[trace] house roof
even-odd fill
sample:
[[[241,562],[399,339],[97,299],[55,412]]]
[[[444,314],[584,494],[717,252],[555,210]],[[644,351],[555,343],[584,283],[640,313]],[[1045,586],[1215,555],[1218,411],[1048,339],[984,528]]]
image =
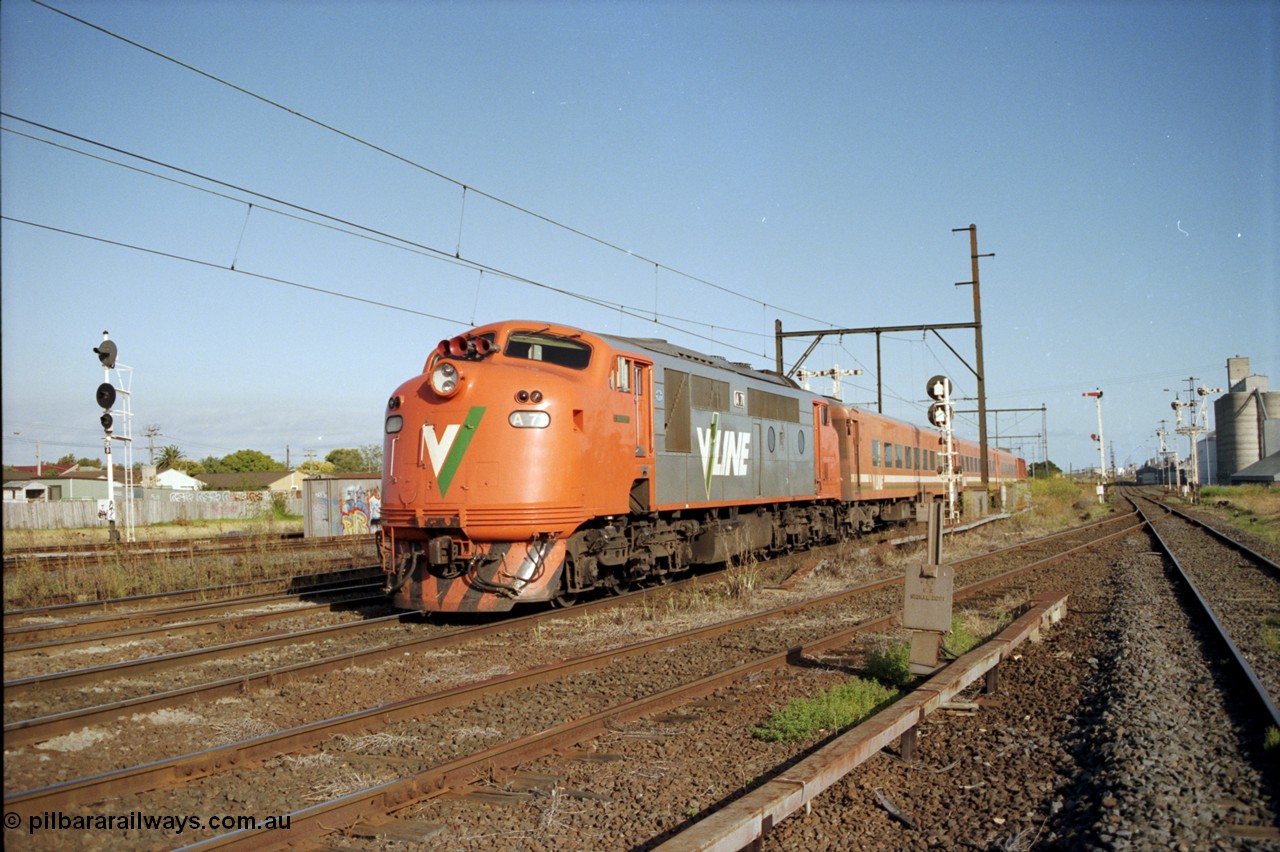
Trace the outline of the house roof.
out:
[[[16,479],[30,479],[59,476],[67,471],[77,469],[78,465],[66,465],[44,464],[40,466],[40,473],[37,473],[37,465],[13,466],[5,466],[3,470],[3,480],[7,482]]]
[[[200,474],[195,478],[216,489],[258,490],[268,489],[275,484],[294,475],[295,471],[267,471],[259,472],[213,473]]]
[[[1280,452],[1276,452],[1231,475],[1231,483],[1242,482],[1280,482]]]

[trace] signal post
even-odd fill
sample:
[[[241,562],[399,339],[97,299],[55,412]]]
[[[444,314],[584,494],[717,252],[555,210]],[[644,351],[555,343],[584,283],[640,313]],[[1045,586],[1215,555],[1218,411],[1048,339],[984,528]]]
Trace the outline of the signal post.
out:
[[[109,338],[109,332],[104,330],[101,343],[93,349],[103,368],[103,381],[95,391],[95,400],[103,410],[99,420],[104,432],[104,451],[106,458],[108,496],[105,501],[100,501],[99,518],[107,521],[110,541],[115,544],[121,541],[121,534],[116,525],[114,466],[112,459],[112,442],[116,440],[124,442],[126,446],[125,483],[125,515],[126,537],[128,541],[133,542],[133,488],[130,420],[131,414],[129,382],[122,382],[123,387],[118,389],[111,381],[111,371],[132,373],[130,369],[121,365],[117,367],[118,347]],[[121,408],[123,435],[114,434],[115,423],[112,414],[118,398],[122,398]]]
[[[912,631],[911,638],[909,667],[912,674],[927,675],[937,670],[939,651],[943,636],[950,631],[954,586],[954,568],[942,562],[943,516],[943,502],[930,500],[927,506],[927,557],[924,565],[906,572],[904,580],[904,603],[903,626]],[[929,380],[925,390],[935,401],[929,411],[929,420],[943,432],[939,442],[946,445],[944,472],[949,482],[948,493],[951,513],[955,512],[955,485],[953,457],[951,383],[947,377],[939,375]]]

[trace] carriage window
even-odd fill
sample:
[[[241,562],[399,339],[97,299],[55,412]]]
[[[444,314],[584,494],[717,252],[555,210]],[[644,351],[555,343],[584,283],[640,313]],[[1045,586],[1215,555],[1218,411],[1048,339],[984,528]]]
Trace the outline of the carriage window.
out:
[[[871,445],[871,464],[873,467],[877,467],[881,466],[881,442],[878,440],[872,440]]]

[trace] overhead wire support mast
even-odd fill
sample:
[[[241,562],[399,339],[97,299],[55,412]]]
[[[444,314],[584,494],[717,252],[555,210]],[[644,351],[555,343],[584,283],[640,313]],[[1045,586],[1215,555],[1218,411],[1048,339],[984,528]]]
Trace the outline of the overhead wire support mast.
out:
[[[953,232],[969,230],[970,234],[971,264],[973,280],[969,282],[958,282],[956,286],[972,285],[974,297],[974,321],[967,323],[940,323],[919,325],[874,327],[850,329],[829,329],[783,332],[781,319],[775,320],[775,360],[777,373],[788,378],[794,378],[803,363],[825,336],[831,335],[876,334],[877,412],[883,414],[882,372],[880,350],[880,338],[882,334],[911,331],[931,331],[977,379],[981,480],[985,489],[989,484],[985,380],[983,356],[978,261],[980,257],[994,257],[994,253],[980,255],[977,251],[976,224],[966,228],[953,229]],[[975,365],[971,366],[938,332],[951,329],[973,329],[975,333]],[[809,336],[814,339],[789,371],[785,371],[783,360],[783,339]]]

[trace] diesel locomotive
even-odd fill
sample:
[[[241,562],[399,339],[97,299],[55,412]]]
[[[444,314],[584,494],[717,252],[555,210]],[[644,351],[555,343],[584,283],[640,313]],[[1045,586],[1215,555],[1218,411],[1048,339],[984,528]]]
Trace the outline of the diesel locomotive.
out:
[[[395,390],[386,409],[380,545],[388,592],[398,609],[454,612],[504,611],[524,602],[570,603],[585,591],[614,590],[750,553],[774,554],[836,540],[915,517],[917,506],[947,493],[937,431],[867,412],[800,388],[787,378],[657,340],[619,337],[539,321],[505,321],[478,327],[440,344],[428,357],[422,372]],[[1026,479],[1024,460],[997,449],[989,454],[992,485]],[[963,488],[979,486],[978,445],[958,440],[955,447]]]

